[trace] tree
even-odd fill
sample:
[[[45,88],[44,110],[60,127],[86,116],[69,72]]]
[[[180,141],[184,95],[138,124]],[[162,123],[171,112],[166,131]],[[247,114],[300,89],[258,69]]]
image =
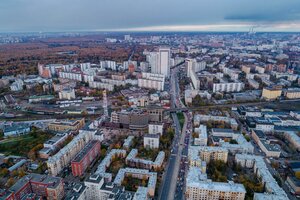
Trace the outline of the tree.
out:
[[[4,168],[0,170],[0,175],[1,177],[5,177],[5,176],[9,175],[9,170],[6,168]]]
[[[22,169],[21,168],[18,172],[18,177],[21,178],[25,176],[26,174],[24,170]]]
[[[236,140],[232,139],[231,139],[229,143],[232,144],[238,144],[238,142]]]
[[[13,186],[15,182],[14,177],[13,179],[12,177],[8,179],[7,184],[6,182],[7,187],[9,187]]]
[[[13,160],[14,159],[10,157],[9,160],[8,158],[6,162],[5,162],[9,167],[13,165],[14,164]]]
[[[250,136],[246,135],[244,135],[245,139],[249,142],[251,140]]]
[[[295,172],[295,175],[297,179],[300,179],[300,171],[296,171],[298,172]]]
[[[199,136],[199,134],[195,132],[193,132],[192,135],[193,138],[198,138]]]
[[[4,134],[2,130],[0,130],[0,139],[1,141],[4,137]]]
[[[192,106],[195,107],[204,106],[206,103],[205,102],[199,94],[197,94],[192,100]]]
[[[100,152],[100,157],[103,157],[104,158],[106,154],[106,149],[102,148]]]
[[[30,150],[27,155],[29,159],[34,160],[36,160],[37,156],[36,157],[36,152],[34,150]]]
[[[218,94],[220,93],[216,94],[215,94],[214,98],[217,100],[221,100],[223,98],[222,94]]]
[[[18,176],[18,172],[19,171],[15,170],[11,172],[12,176],[14,177]]]

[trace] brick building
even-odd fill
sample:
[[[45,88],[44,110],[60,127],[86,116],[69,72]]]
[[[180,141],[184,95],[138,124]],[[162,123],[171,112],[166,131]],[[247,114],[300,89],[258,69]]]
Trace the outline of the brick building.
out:
[[[100,153],[101,146],[99,141],[95,140],[93,140],[88,143],[85,146],[76,156],[71,163],[72,171],[73,176],[79,176],[83,175],[83,174],[87,168],[92,162]]]

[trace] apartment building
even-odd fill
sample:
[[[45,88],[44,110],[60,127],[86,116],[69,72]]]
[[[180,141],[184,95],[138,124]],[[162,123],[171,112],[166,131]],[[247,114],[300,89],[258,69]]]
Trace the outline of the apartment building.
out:
[[[284,96],[288,99],[296,99],[300,98],[300,88],[288,88],[288,89],[284,91]]]
[[[28,199],[28,195],[32,195],[33,193],[36,198],[46,198],[49,200],[58,200],[63,199],[64,195],[64,186],[63,179],[59,177],[55,177],[44,175],[36,174],[32,173],[32,174],[27,175],[22,178],[15,183],[15,184],[8,190],[12,192],[12,197],[11,199],[15,200]]]
[[[128,155],[125,160],[126,164],[132,167],[142,168],[147,169],[154,170],[159,169],[162,167],[165,156],[165,153],[162,151],[160,151],[154,161],[150,160],[142,159],[143,158],[138,158],[138,150],[136,149],[132,149]]]
[[[162,123],[149,123],[148,126],[148,133],[151,134],[157,134],[162,135],[163,133],[163,128],[164,124]]]
[[[138,79],[138,87],[144,88],[153,89],[161,91],[165,90],[164,89],[164,84],[165,76],[163,74],[159,74],[147,73],[143,72],[142,75],[142,77]]]
[[[96,140],[91,140],[93,141],[88,142],[85,146],[75,157],[72,161],[71,163],[72,171],[73,176],[81,176],[83,175],[85,171],[94,160],[100,153],[101,147],[100,142]]]
[[[244,83],[240,82],[222,82],[220,83],[214,83],[213,86],[213,91],[214,93],[219,92],[239,92],[243,90],[244,88]]]
[[[194,138],[194,145],[207,146],[208,140],[207,128],[206,126],[201,124],[199,127],[194,129],[194,132],[199,135],[198,136]]]
[[[81,151],[88,142],[94,138],[94,134],[98,131],[96,129],[93,133],[93,131],[79,131],[79,134],[69,143],[57,153],[49,158],[47,162],[48,169],[50,174],[54,176],[55,176],[60,173],[63,168],[68,165],[69,165],[72,160],[77,154],[77,153]]]
[[[48,128],[49,130],[54,131],[62,132],[70,130],[73,131],[77,131],[82,128],[85,124],[85,120],[83,117],[82,119],[76,120],[57,120],[54,122],[49,123]]]
[[[243,167],[249,168],[253,168],[254,173],[260,178],[262,182],[265,186],[265,193],[255,193],[253,198],[257,200],[270,199],[287,200],[288,198],[284,190],[279,186],[277,182],[273,177],[265,163],[263,157],[249,154],[236,154],[235,158],[235,162]]]
[[[159,139],[160,135],[158,134],[146,134],[143,139],[144,141],[144,147],[147,148],[154,149],[158,149],[159,147]]]
[[[274,100],[280,97],[282,93],[282,87],[278,86],[272,86],[274,87],[269,87],[263,88],[262,94],[262,98],[266,99],[267,100]]]

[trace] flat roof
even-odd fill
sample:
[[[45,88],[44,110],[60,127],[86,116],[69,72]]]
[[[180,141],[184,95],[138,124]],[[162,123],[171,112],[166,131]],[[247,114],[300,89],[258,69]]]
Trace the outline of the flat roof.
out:
[[[24,185],[29,184],[30,184],[31,180],[33,182],[39,182],[47,185],[48,188],[56,188],[60,183],[62,179],[63,178],[57,177],[56,177],[32,173],[30,174],[25,176],[17,181],[10,189],[10,191],[16,192],[20,190]]]
[[[73,162],[80,162],[87,154],[98,142],[99,144],[99,141],[95,140],[91,140],[93,141],[88,142],[85,146],[75,157],[72,161]]]

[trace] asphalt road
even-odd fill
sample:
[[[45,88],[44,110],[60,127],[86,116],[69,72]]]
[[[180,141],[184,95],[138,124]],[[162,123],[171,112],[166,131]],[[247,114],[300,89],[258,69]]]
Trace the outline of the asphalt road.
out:
[[[177,187],[177,180],[179,172],[181,165],[180,165],[182,158],[182,154],[184,147],[185,133],[186,133],[184,126],[183,128],[181,133],[181,129],[177,114],[172,113],[172,117],[174,122],[175,128],[175,136],[172,145],[171,155],[168,162],[166,170],[164,174],[163,181],[160,192],[159,199],[164,200],[174,200]],[[170,90],[171,96],[172,108],[181,108],[183,105],[180,99],[180,92],[178,82],[178,76],[177,78],[178,69],[174,68],[176,69],[172,69],[170,83]],[[185,116],[185,126],[187,121]],[[187,150],[183,153],[186,154]]]

